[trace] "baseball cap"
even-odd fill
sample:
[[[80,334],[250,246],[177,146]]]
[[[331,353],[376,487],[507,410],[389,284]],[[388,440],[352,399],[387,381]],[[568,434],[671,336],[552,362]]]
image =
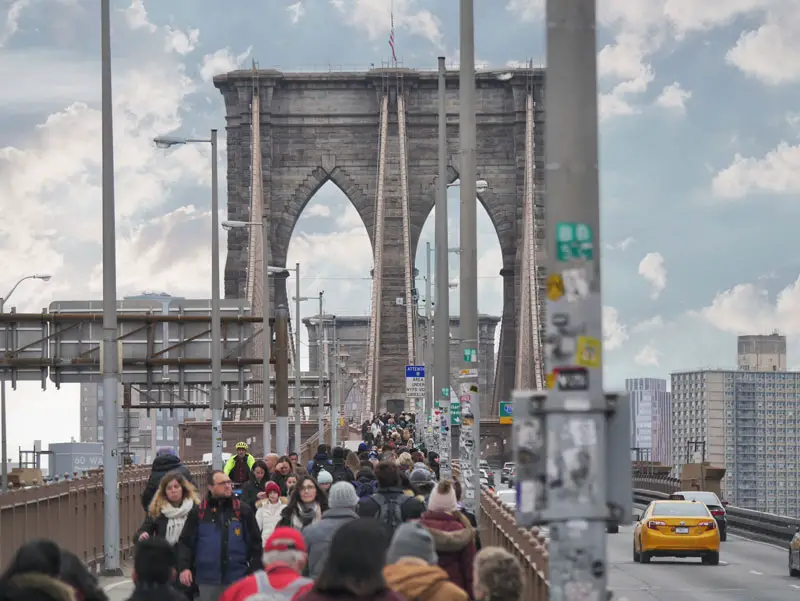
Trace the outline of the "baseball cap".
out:
[[[265,543],[264,548],[264,552],[277,551],[296,550],[298,551],[307,552],[307,548],[302,535],[298,530],[290,527],[279,527],[274,530]]]

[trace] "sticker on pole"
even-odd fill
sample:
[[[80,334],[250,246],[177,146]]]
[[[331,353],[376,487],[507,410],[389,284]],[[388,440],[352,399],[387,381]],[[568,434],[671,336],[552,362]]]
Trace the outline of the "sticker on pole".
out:
[[[577,354],[576,361],[578,365],[590,368],[600,368],[601,364],[601,341],[596,338],[581,336],[577,340]]]
[[[425,367],[423,366],[406,365],[405,369],[406,381],[406,396],[409,398],[424,398],[426,391]]]
[[[586,224],[580,223],[561,222],[556,225],[556,233],[557,259],[562,262],[576,259],[593,260],[593,232],[590,226]]]
[[[513,402],[501,401],[499,405],[499,424],[513,424]]]
[[[561,275],[557,274],[549,274],[547,280],[547,294],[548,298],[551,302],[555,302],[562,298],[565,295],[564,282]]]

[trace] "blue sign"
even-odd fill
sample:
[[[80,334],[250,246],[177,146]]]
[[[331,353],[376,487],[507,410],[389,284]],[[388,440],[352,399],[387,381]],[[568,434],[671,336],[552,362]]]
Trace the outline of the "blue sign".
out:
[[[405,378],[425,378],[425,366],[406,365]]]

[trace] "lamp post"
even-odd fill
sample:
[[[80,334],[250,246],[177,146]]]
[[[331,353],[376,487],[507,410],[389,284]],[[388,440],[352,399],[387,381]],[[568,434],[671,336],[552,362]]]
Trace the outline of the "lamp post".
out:
[[[189,144],[211,144],[211,212],[212,216],[211,275],[211,393],[210,397],[212,412],[212,467],[217,470],[222,469],[222,417],[224,405],[221,381],[221,323],[220,290],[219,235],[218,164],[217,130],[212,128],[209,139],[199,139],[162,136],[154,138],[154,142],[158,148],[166,149],[175,146]]]
[[[6,394],[5,377],[0,382],[0,438],[2,438],[2,475],[1,492],[7,492],[8,488],[8,468],[7,445],[7,425],[6,402]],[[0,297],[0,313],[4,313],[4,306],[20,284],[27,280],[36,279],[44,281],[49,281],[52,276],[44,274],[32,274],[21,278],[13,285],[8,293],[4,297]]]
[[[320,445],[324,443],[324,406],[323,371],[324,353],[322,343],[322,338],[324,325],[323,320],[323,303],[324,291],[320,291],[318,296],[319,302],[319,314],[318,323],[319,329],[317,337],[318,373],[318,419],[319,441]]]

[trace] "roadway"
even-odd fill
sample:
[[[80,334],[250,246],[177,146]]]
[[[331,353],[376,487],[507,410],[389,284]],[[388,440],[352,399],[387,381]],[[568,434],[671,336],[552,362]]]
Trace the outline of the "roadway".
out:
[[[770,544],[752,541],[730,534],[727,541],[721,544],[721,557],[719,566],[702,566],[699,559],[653,559],[651,564],[636,564],[632,558],[632,526],[622,526],[618,535],[608,535],[609,585],[618,601],[720,601],[796,601],[800,595],[800,579],[789,578],[787,550]]]

